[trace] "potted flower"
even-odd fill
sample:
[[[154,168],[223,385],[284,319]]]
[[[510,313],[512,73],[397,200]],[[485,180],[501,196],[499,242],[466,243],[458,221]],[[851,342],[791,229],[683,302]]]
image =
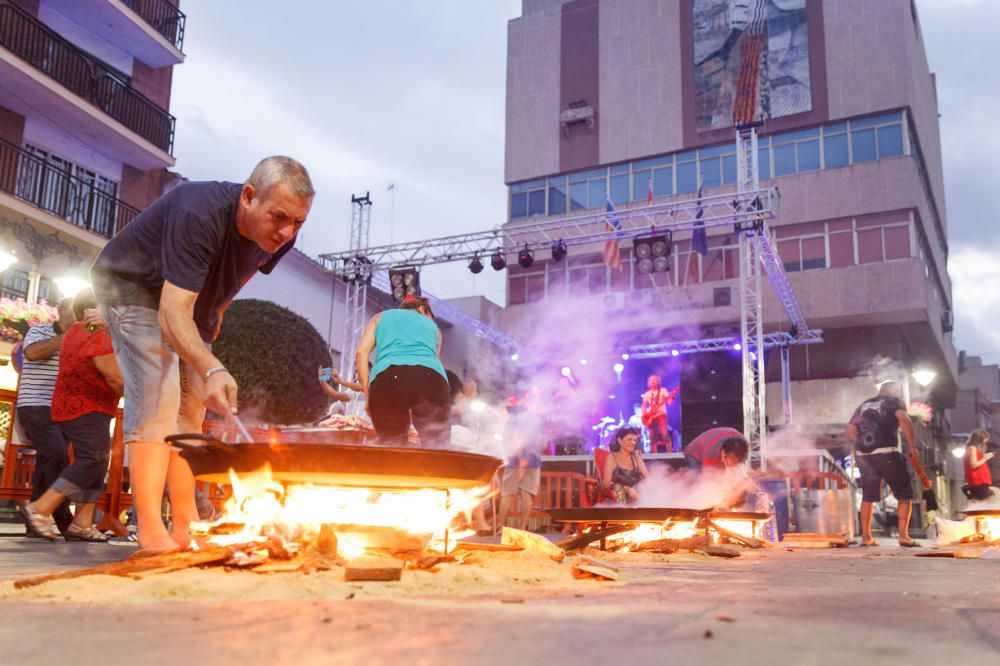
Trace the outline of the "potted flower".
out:
[[[49,304],[43,299],[36,303],[27,303],[22,298],[12,299],[0,296],[0,339],[10,342],[16,342],[21,341],[29,328],[37,323],[50,323],[57,319],[57,309]]]

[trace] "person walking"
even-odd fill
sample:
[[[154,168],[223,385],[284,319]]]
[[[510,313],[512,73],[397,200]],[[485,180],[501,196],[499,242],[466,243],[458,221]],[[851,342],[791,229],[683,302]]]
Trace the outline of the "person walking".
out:
[[[292,246],[311,208],[314,190],[306,168],[290,157],[272,156],[259,162],[246,182],[185,182],[159,198],[110,240],[91,269],[91,281],[107,325],[125,384],[124,438],[128,447],[130,475],[138,521],[139,549],[156,553],[188,546],[190,540],[189,523],[197,518],[193,477],[187,462],[163,443],[166,434],[201,431],[206,408],[227,419],[237,410],[238,385],[210,348],[217,336],[227,307],[242,287],[256,272],[269,273]],[[169,533],[159,512],[166,483],[174,518]]]
[[[77,321],[67,329],[60,350],[60,366],[53,395],[52,418],[73,446],[74,460],[39,498],[25,506],[25,515],[32,529],[48,539],[56,539],[59,533],[51,514],[68,498],[76,504],[73,519],[63,533],[67,541],[105,542],[109,538],[94,527],[93,517],[97,502],[105,486],[111,447],[110,423],[116,412],[119,399],[124,389],[124,382],[116,362],[110,337],[103,325],[99,327],[84,323],[85,311],[96,313],[97,304],[92,290],[84,289],[73,299],[73,311]]]
[[[986,452],[986,448],[990,438],[986,430],[976,429],[971,432],[966,445],[966,451],[964,457],[964,470],[969,499],[979,501],[990,500],[995,493],[991,487],[994,482],[989,465],[995,456],[994,452]]]
[[[898,449],[897,434],[900,430],[912,454],[917,455],[913,426],[901,397],[899,383],[889,381],[880,385],[878,395],[863,402],[855,411],[845,432],[848,438],[854,441],[856,458],[863,492],[861,510],[862,546],[876,546],[871,531],[874,503],[881,500],[882,481],[886,481],[898,503],[899,545],[905,547],[919,547],[919,543],[910,538],[908,533],[914,491],[905,459]],[[928,480],[924,485],[929,489],[931,484]]]
[[[367,324],[356,352],[356,369],[366,397],[366,407],[381,444],[389,446],[405,446],[411,420],[419,436],[422,448],[442,448],[450,442],[450,389],[445,370],[439,356],[441,337],[428,299],[407,295],[399,309],[384,311],[374,316]],[[375,356],[370,370],[368,365]]]
[[[16,405],[16,418],[28,443],[36,452],[30,501],[35,501],[54,483],[69,464],[67,443],[60,428],[51,419],[52,397],[59,368],[59,351],[66,331],[74,321],[72,298],[65,298],[57,307],[58,316],[55,322],[34,325],[27,331],[23,343],[24,360],[21,372]],[[51,513],[60,532],[64,532],[73,520],[68,501],[63,501]],[[28,537],[44,537],[33,528],[21,508],[21,515],[26,521]]]

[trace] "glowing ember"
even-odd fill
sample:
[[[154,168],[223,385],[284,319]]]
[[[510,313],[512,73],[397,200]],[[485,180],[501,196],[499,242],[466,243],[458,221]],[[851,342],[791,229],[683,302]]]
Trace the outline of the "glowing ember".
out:
[[[986,542],[1000,541],[1000,516],[979,516],[978,523],[979,533],[983,534]]]
[[[195,523],[195,530],[209,535],[208,541],[221,545],[263,541],[275,536],[282,542],[314,540],[323,524],[335,525],[338,554],[350,558],[359,556],[372,544],[373,528],[385,528],[421,548],[428,545],[443,551],[446,531],[455,519],[464,516],[467,522],[472,510],[488,496],[489,487],[445,492],[440,490],[378,491],[366,489],[305,484],[285,486],[274,481],[269,467],[239,477],[230,469],[232,495],[227,501],[221,518],[213,523]],[[213,528],[224,525],[238,526],[239,532],[228,534],[212,534]],[[449,534],[450,547],[455,540],[473,532],[453,532]]]
[[[705,526],[699,526],[698,520],[678,521],[668,520],[662,524],[646,523],[637,525],[634,529],[608,537],[607,542],[611,549],[627,552],[637,550],[641,544],[664,539],[680,541],[706,535]],[[742,537],[753,538],[760,538],[763,525],[762,521],[755,521],[743,519],[713,519],[712,522],[721,528]],[[711,544],[719,544],[723,537],[710,527],[707,531]]]

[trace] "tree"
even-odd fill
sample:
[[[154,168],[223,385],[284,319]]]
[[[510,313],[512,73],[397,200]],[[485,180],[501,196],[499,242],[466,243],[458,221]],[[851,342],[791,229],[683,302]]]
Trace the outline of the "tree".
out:
[[[307,320],[288,309],[267,301],[248,299],[234,301],[226,312],[220,334],[212,350],[231,372],[239,387],[239,405],[241,412],[251,414],[256,421],[282,425],[310,423],[321,417],[327,408],[328,402],[317,381],[317,367],[330,365],[329,352],[321,335]]]

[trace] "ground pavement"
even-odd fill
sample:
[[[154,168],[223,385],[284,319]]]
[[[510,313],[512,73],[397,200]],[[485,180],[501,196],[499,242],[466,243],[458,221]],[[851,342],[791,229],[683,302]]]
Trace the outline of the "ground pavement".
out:
[[[556,664],[839,664],[927,664],[1000,663],[1000,560],[919,558],[885,540],[881,548],[751,552],[737,559],[669,557],[666,562],[622,567],[627,583],[582,582],[571,590],[526,589],[511,594],[455,598],[368,598],[362,593],[323,600],[162,602],[142,604],[72,603],[62,601],[0,600],[0,664],[175,664],[181,659],[204,659],[215,664]],[[48,543],[0,537],[0,579],[122,558],[129,550],[105,545]]]

